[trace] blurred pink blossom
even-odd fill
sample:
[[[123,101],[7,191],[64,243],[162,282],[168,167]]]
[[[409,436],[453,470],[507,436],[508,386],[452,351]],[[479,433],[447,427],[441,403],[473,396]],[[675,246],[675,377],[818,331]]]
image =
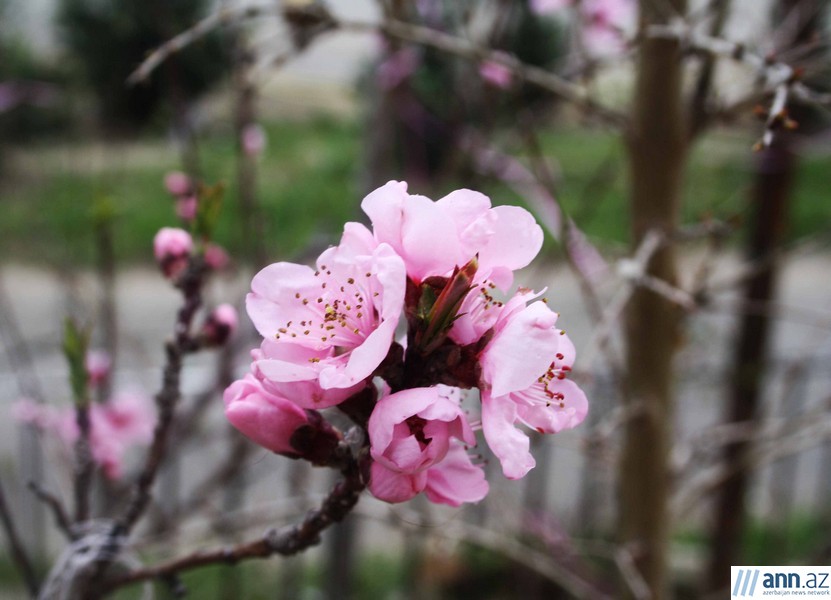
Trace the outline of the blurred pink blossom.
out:
[[[264,129],[259,123],[250,123],[243,128],[241,135],[241,146],[245,154],[249,156],[256,156],[261,154],[265,149],[267,142],[267,137]]]
[[[185,222],[191,222],[196,218],[198,206],[198,198],[194,193],[177,197],[175,209],[176,215]]]
[[[502,63],[490,60],[486,60],[481,63],[479,67],[479,74],[486,82],[500,89],[508,89],[512,86],[513,80],[513,75],[510,69]]]
[[[124,456],[131,447],[148,445],[152,437],[155,418],[151,407],[152,402],[142,395],[131,393],[122,393],[116,395],[105,404],[94,403],[89,408],[90,430],[90,449],[94,462],[101,467],[107,477],[111,479],[119,479],[123,474]],[[60,410],[52,407],[35,404],[31,401],[25,400],[14,405],[12,414],[17,420],[33,424],[43,431],[53,433],[68,446],[74,444],[79,434],[75,409]]]
[[[154,238],[154,255],[165,277],[174,279],[186,268],[193,245],[191,235],[183,229],[175,228],[161,228]]]
[[[106,380],[110,372],[112,360],[108,352],[104,350],[89,350],[85,357],[85,367],[88,374],[90,385],[95,386]]]
[[[574,0],[530,0],[530,7],[533,12],[541,15],[561,10],[574,4]]]
[[[205,246],[204,257],[206,263],[211,269],[219,271],[225,268],[229,264],[230,260],[229,256],[223,247],[214,243],[210,243]]]
[[[396,87],[413,74],[419,67],[421,60],[419,52],[415,47],[408,46],[394,52],[385,58],[385,60],[378,65],[376,72],[376,81],[378,86],[384,90],[390,90]]]
[[[185,196],[193,194],[193,187],[190,177],[185,173],[178,171],[171,171],[165,175],[164,182],[164,186],[169,193],[174,196]]]
[[[229,304],[221,304],[216,307],[211,312],[202,327],[201,335],[207,345],[212,346],[216,346],[224,344],[236,331],[238,326],[238,317],[236,308]]]

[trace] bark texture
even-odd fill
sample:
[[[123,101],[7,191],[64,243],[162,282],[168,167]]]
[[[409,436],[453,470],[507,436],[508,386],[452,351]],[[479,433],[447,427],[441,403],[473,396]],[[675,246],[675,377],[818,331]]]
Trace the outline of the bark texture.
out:
[[[627,399],[637,408],[625,427],[620,474],[619,534],[622,542],[629,545],[634,553],[636,566],[656,600],[666,596],[666,557],[668,530],[669,454],[673,408],[673,360],[679,340],[680,310],[664,298],[645,288],[639,288],[632,296],[626,315],[627,365]],[[681,54],[677,41],[645,38],[641,44],[637,66],[636,84],[628,142],[631,175],[630,204],[633,243],[636,248],[648,232],[654,230],[669,232],[677,227],[680,213],[682,181],[687,154],[687,133],[682,96],[682,71]],[[642,0],[640,4],[640,28],[665,21],[673,13],[683,15],[686,11],[686,0]],[[673,245],[667,241],[654,253],[647,266],[647,274],[674,285],[676,281],[676,257]]]

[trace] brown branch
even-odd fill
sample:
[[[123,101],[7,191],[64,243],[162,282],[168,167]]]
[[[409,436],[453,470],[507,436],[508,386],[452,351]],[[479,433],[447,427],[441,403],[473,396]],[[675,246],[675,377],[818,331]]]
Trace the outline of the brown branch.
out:
[[[75,510],[74,521],[78,523],[88,520],[90,514],[90,494],[94,472],[94,464],[91,452],[90,441],[91,427],[89,411],[89,403],[88,398],[76,403],[76,422],[78,427],[79,435],[74,447],[75,453],[75,467],[74,488]]]
[[[320,542],[320,534],[332,524],[343,520],[356,504],[366,485],[357,459],[351,458],[342,470],[344,478],[335,485],[320,507],[308,512],[301,523],[270,530],[259,538],[232,546],[197,552],[155,566],[137,569],[111,579],[106,586],[106,593],[125,585],[150,579],[170,577],[184,571],[212,564],[234,564],[251,558],[266,558],[276,554],[290,557]]]
[[[764,111],[765,128],[760,140],[753,148],[757,150],[770,146],[776,133],[781,130],[793,128],[797,125],[788,118],[787,109],[788,98],[792,95],[802,100],[817,104],[825,104],[831,102],[831,94],[823,94],[814,91],[800,81],[803,74],[801,69],[790,65],[771,56],[763,56],[752,51],[743,44],[698,32],[682,19],[677,19],[668,24],[653,25],[648,28],[646,34],[648,38],[675,40],[679,42],[684,50],[710,57],[726,58],[746,65],[756,72],[766,91],[774,94],[769,109]],[[743,99],[738,106],[745,106],[747,101]]]
[[[30,594],[33,598],[37,596],[39,585],[32,563],[28,556],[15,526],[14,520],[11,514],[2,485],[0,483],[0,519],[6,534],[10,555],[27,587]]]
[[[184,296],[184,302],[178,313],[174,329],[175,335],[174,339],[167,342],[165,349],[167,358],[163,373],[162,388],[156,396],[156,402],[159,413],[151,444],[144,467],[136,482],[130,504],[118,524],[120,534],[127,535],[146,509],[151,497],[151,488],[164,457],[176,407],[181,397],[180,380],[183,358],[186,354],[198,350],[198,345],[190,335],[190,329],[193,318],[202,303],[202,286],[208,270],[201,256],[192,259],[187,269],[177,284]]]
[[[57,525],[61,532],[70,540],[74,540],[76,536],[73,534],[71,521],[60,499],[40,486],[36,481],[28,481],[28,488],[33,492],[38,499],[51,509]]]
[[[265,14],[275,11],[275,6],[270,6],[225,7],[206,17],[194,25],[163,44],[154,50],[127,79],[127,84],[131,86],[143,83],[166,59],[182,50],[208,34],[218,27],[234,24]]]
[[[512,55],[477,45],[468,40],[431,28],[391,19],[387,19],[379,23],[351,20],[334,21],[334,27],[344,31],[367,32],[380,32],[399,39],[431,47],[449,54],[477,62],[487,61],[499,64],[508,69],[517,79],[533,84],[562,98],[611,125],[622,127],[629,122],[624,114],[597,102],[587,88],[559,76],[547,70],[524,63]]]

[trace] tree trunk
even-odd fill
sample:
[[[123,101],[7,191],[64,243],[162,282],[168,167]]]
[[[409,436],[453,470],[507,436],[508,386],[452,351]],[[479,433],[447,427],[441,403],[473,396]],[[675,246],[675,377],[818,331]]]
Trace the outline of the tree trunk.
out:
[[[774,298],[778,268],[771,256],[781,242],[790,187],[795,161],[787,143],[780,140],[764,150],[759,158],[753,195],[752,222],[746,252],[748,262],[767,261],[764,267],[748,280],[742,296],[748,304],[767,303]],[[740,466],[750,448],[750,442],[742,441],[725,447],[724,463],[727,468],[737,470],[725,481],[716,498],[716,514],[711,542],[711,555],[708,578],[710,589],[719,590],[730,585],[730,565],[739,564],[745,513],[744,500],[749,481],[749,473]],[[757,417],[760,404],[769,337],[770,315],[758,312],[749,312],[742,317],[736,345],[731,379],[730,400],[726,422],[731,423],[751,421]]]
[[[669,457],[673,407],[673,360],[679,340],[680,313],[678,307],[650,290],[639,287],[632,296],[626,317],[627,361],[627,401],[637,408],[625,428],[620,473],[620,500],[619,529],[621,541],[631,546],[637,567],[655,599],[665,598],[668,530]],[[630,195],[633,244],[636,248],[650,230],[670,232],[677,227],[680,213],[681,187],[687,152],[687,131],[683,115],[681,55],[677,41],[644,38],[640,48],[631,128],[628,137],[631,177]],[[686,0],[642,0],[640,4],[641,27],[662,22],[670,11],[682,15],[686,13]],[[676,260],[673,244],[668,241],[655,252],[647,266],[647,274],[674,285],[676,281]]]

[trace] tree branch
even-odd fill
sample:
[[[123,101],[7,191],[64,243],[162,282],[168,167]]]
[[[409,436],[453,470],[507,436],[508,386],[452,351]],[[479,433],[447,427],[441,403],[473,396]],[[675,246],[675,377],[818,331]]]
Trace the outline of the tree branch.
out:
[[[170,577],[184,571],[212,564],[232,564],[252,558],[266,558],[276,554],[287,556],[293,555],[319,543],[321,533],[331,525],[344,519],[354,507],[367,484],[361,473],[360,458],[350,458],[342,470],[344,478],[336,484],[319,508],[309,511],[301,523],[267,531],[262,537],[233,546],[201,551],[154,566],[134,570],[111,579],[106,585],[106,593],[125,585],[150,579]]]
[[[19,536],[10,511],[2,485],[0,483],[0,520],[6,533],[9,549],[9,553],[28,589],[30,594],[33,598],[37,596],[39,585],[33,566]]]

